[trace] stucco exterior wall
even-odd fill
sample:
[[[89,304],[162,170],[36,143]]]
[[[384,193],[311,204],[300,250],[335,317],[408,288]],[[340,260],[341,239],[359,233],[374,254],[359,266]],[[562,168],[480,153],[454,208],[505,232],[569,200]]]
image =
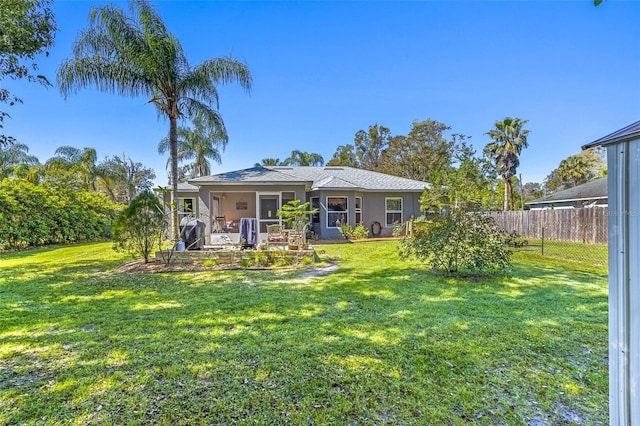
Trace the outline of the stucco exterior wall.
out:
[[[412,217],[416,217],[421,214],[419,199],[421,194],[408,192],[400,193],[366,192],[356,191],[316,191],[308,195],[310,200],[311,197],[320,197],[320,223],[314,226],[314,231],[319,233],[323,239],[332,238],[338,238],[342,237],[341,231],[334,227],[327,227],[327,197],[348,197],[348,224],[353,227],[357,225],[356,221],[355,202],[355,197],[362,197],[362,219],[363,225],[370,231],[369,236],[373,236],[371,232],[372,226],[377,221],[381,226],[380,237],[387,237],[392,236],[393,230],[393,226],[386,226],[386,199],[390,197],[394,198],[401,197],[403,201],[402,206],[402,219],[404,223]]]

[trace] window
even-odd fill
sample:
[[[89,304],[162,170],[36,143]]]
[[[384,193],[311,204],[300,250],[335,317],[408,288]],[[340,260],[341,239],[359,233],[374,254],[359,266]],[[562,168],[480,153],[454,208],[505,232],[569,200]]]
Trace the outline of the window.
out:
[[[362,197],[355,197],[355,219],[356,225],[360,224],[362,221]]]
[[[400,197],[396,197],[392,198],[385,198],[385,210],[386,222],[385,226],[390,227],[395,223],[403,223],[402,213],[402,209],[403,199]]]
[[[195,203],[193,198],[178,198],[178,212],[179,220],[186,216],[190,215],[194,217],[196,213],[195,210]]]
[[[312,210],[317,209],[317,213],[311,215],[311,223],[319,223],[320,221],[320,216],[319,212],[320,210],[320,206],[319,197],[312,197],[310,206]]]
[[[348,197],[327,197],[327,227],[334,227],[338,228],[343,224],[348,224]]]

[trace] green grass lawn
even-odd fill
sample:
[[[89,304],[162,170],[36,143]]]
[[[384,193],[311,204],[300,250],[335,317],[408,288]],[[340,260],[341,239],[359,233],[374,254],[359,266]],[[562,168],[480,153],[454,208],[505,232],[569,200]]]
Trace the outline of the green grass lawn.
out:
[[[608,263],[608,248],[607,244],[595,244],[545,240],[544,243],[539,239],[527,239],[528,245],[518,250],[541,254],[547,257],[555,257],[561,259],[589,264],[606,268]]]
[[[112,252],[110,243],[48,248],[0,256],[0,424],[251,424],[380,425],[384,424],[583,425],[607,424],[607,282],[605,269],[542,257],[529,252],[515,253],[513,269],[497,278],[477,282],[432,275],[417,263],[400,261],[393,241],[318,246],[321,256],[336,260],[338,269],[324,276],[307,276],[298,271],[209,271],[193,273],[119,274],[114,269],[128,259]]]

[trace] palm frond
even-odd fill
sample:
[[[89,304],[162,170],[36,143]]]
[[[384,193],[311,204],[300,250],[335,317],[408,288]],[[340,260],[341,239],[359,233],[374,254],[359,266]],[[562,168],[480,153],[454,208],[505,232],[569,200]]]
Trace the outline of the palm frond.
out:
[[[202,72],[207,74],[212,81],[217,84],[223,84],[237,82],[247,91],[250,91],[252,86],[252,76],[246,63],[235,59],[230,56],[225,57],[210,59],[203,62],[194,69],[194,73],[198,73]]]

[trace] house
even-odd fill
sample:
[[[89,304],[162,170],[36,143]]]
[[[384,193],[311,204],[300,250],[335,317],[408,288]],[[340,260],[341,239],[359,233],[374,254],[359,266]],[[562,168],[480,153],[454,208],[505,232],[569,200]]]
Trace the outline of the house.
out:
[[[293,200],[309,201],[312,208],[318,209],[318,213],[311,217],[311,228],[316,236],[324,239],[342,237],[340,225],[345,224],[352,226],[362,223],[370,232],[370,236],[392,236],[394,223],[403,223],[410,218],[421,214],[419,200],[424,189],[429,187],[428,183],[350,167],[302,167],[275,166],[271,167],[256,167],[192,179],[178,185],[178,208],[180,217],[191,214],[205,222],[207,241],[213,241],[218,232],[226,232],[234,243],[240,239],[238,226],[242,218],[256,218],[260,241],[265,239],[268,225],[281,224],[281,218],[276,214],[283,204]]]
[[[538,210],[551,208],[556,209],[599,207],[607,207],[608,203],[607,190],[607,177],[603,177],[565,190],[559,191],[547,196],[524,203],[529,206],[531,210]]]
[[[583,149],[600,146],[607,147],[609,211],[609,356],[609,403],[610,425],[640,425],[640,228],[640,120],[626,127],[584,146]]]

